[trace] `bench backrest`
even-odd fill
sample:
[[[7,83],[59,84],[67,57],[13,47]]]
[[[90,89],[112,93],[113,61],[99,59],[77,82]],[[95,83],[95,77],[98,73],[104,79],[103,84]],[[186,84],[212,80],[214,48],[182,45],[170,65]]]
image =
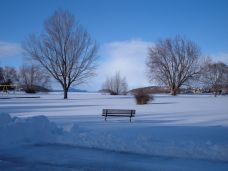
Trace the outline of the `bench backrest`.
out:
[[[110,115],[108,114],[115,115],[123,115],[123,114],[131,116],[135,116],[135,110],[120,109],[103,109],[103,115],[102,113],[103,117],[105,115]]]

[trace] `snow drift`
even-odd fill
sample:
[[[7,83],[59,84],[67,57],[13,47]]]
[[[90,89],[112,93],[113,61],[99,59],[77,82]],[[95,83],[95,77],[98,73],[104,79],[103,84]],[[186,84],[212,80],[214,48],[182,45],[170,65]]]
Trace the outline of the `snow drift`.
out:
[[[228,161],[228,137],[227,133],[228,129],[223,127],[218,126],[208,127],[194,127],[172,126],[165,126],[163,127],[159,126],[143,127],[133,126],[129,125],[125,127],[112,128],[104,126],[102,130],[97,129],[93,130],[86,130],[85,128],[81,128],[77,125],[74,125],[69,134],[69,137],[65,136],[64,139],[60,140],[63,143],[69,144],[73,144],[79,146],[98,148],[115,151],[122,152],[126,152],[150,155],[156,156],[169,157],[174,157],[190,159],[216,160],[223,161]]]
[[[25,144],[46,143],[52,143],[56,142],[56,138],[61,134],[61,129],[57,128],[55,124],[50,122],[45,116],[39,116],[28,118],[21,119],[16,117],[12,118],[9,114],[5,113],[0,113],[0,143],[1,147],[4,146],[8,146]]]
[[[22,119],[16,117],[12,118],[9,114],[1,113],[0,116],[0,148],[9,147],[15,145],[38,144],[58,144],[75,146],[80,147],[95,148],[115,151],[120,152],[127,152],[148,155],[167,157],[176,157],[190,159],[197,159],[221,161],[228,162],[228,128],[219,126],[207,127],[164,126],[146,126],[142,124],[118,123],[110,123],[98,126],[94,124],[94,127],[89,129],[76,124],[74,124],[70,130],[66,131],[62,128],[57,127],[55,123],[50,122],[45,116],[40,116]]]

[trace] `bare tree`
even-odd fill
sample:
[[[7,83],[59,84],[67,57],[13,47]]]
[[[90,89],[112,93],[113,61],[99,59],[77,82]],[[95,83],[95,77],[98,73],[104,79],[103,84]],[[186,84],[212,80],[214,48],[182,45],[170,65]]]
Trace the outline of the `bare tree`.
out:
[[[103,90],[106,91],[112,95],[115,95],[126,94],[127,90],[127,83],[125,77],[122,77],[120,74],[120,72],[117,72],[115,75],[110,78],[107,78],[105,82],[102,87]]]
[[[68,91],[71,85],[78,85],[84,83],[90,77],[94,75],[94,71],[96,67],[97,50],[98,48],[97,44],[91,38],[88,32],[78,24],[75,20],[74,16],[70,13],[66,11],[60,10],[56,10],[52,16],[45,21],[44,27],[45,31],[40,36],[30,35],[27,40],[23,43],[23,47],[29,56],[43,66],[61,85],[64,91],[64,99],[67,99],[68,95]]]
[[[200,79],[204,84],[206,87],[211,89],[214,92],[215,98],[219,92],[222,88],[226,88],[228,85],[228,66],[222,62],[214,63],[211,61],[210,61],[203,67],[202,72],[201,79]]]
[[[0,83],[1,85],[4,81],[4,71],[2,67],[0,67]]]
[[[19,73],[19,81],[20,83],[24,88],[26,92],[34,93],[37,91],[37,87],[42,88],[49,88],[50,78],[50,76],[45,72],[43,72],[39,66],[31,65],[25,65],[25,64],[20,68]]]
[[[173,39],[168,39],[162,40],[155,44],[155,46],[149,48],[149,55],[148,59],[147,64],[149,70],[148,74],[150,81],[156,81],[164,85],[169,87],[172,95],[176,95],[178,92],[181,86],[185,84],[189,81],[195,78],[199,75],[200,71],[200,49],[195,43],[180,36],[177,36]]]
[[[14,67],[4,66],[6,67],[1,67],[0,70],[0,82],[1,84],[5,84],[9,85],[18,81],[17,71]]]

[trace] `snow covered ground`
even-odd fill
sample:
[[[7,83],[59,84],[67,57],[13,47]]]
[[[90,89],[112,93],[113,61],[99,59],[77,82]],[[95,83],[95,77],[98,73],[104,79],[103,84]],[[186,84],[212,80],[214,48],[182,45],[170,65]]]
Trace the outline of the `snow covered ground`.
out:
[[[39,94],[40,98],[16,98],[12,95],[0,97],[0,170],[93,170],[228,170],[228,96],[220,96],[215,98],[211,95],[181,95],[174,97],[167,95],[156,95],[154,101],[147,105],[136,105],[132,96],[116,96],[104,95],[96,93],[71,93],[68,100],[63,100],[61,93],[53,93],[49,94]],[[130,124],[128,118],[110,118],[105,122],[101,115],[102,108],[131,109],[136,109],[136,116]],[[21,97],[29,95],[17,95]]]

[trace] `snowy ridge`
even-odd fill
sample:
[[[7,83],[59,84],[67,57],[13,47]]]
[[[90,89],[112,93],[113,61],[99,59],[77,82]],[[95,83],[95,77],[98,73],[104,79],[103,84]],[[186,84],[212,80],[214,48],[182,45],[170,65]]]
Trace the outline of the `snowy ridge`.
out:
[[[67,141],[66,135],[60,142],[70,144],[88,147],[92,147],[110,150],[143,154],[156,156],[169,157],[177,157],[189,159],[200,159],[211,160],[228,161],[228,137],[226,133],[228,129],[223,127],[165,127],[134,128],[127,129],[122,129],[121,132],[114,130],[105,128],[101,131],[79,130],[81,129],[76,126],[72,128]],[[220,136],[219,141],[215,136]]]
[[[40,144],[44,143],[55,144],[63,144],[110,150],[121,152],[127,152],[150,155],[168,157],[176,157],[190,159],[197,159],[221,161],[228,162],[228,128],[226,127],[215,126],[211,127],[197,127],[169,126],[148,126],[140,127],[140,125],[132,124],[124,124],[124,126],[118,126],[114,123],[110,123],[99,128],[90,129],[81,127],[76,124],[68,131],[64,131],[62,128],[58,128],[55,124],[51,122],[44,116],[40,116],[21,119],[16,117],[12,118],[7,113],[0,113],[0,142],[1,148],[29,144]]]
[[[30,144],[41,143],[51,143],[55,142],[57,137],[61,134],[61,129],[57,128],[55,124],[50,122],[45,116],[40,116],[32,117],[24,119],[18,118],[16,117],[12,118],[6,113],[0,113],[0,143],[1,147],[11,146],[16,145]]]

